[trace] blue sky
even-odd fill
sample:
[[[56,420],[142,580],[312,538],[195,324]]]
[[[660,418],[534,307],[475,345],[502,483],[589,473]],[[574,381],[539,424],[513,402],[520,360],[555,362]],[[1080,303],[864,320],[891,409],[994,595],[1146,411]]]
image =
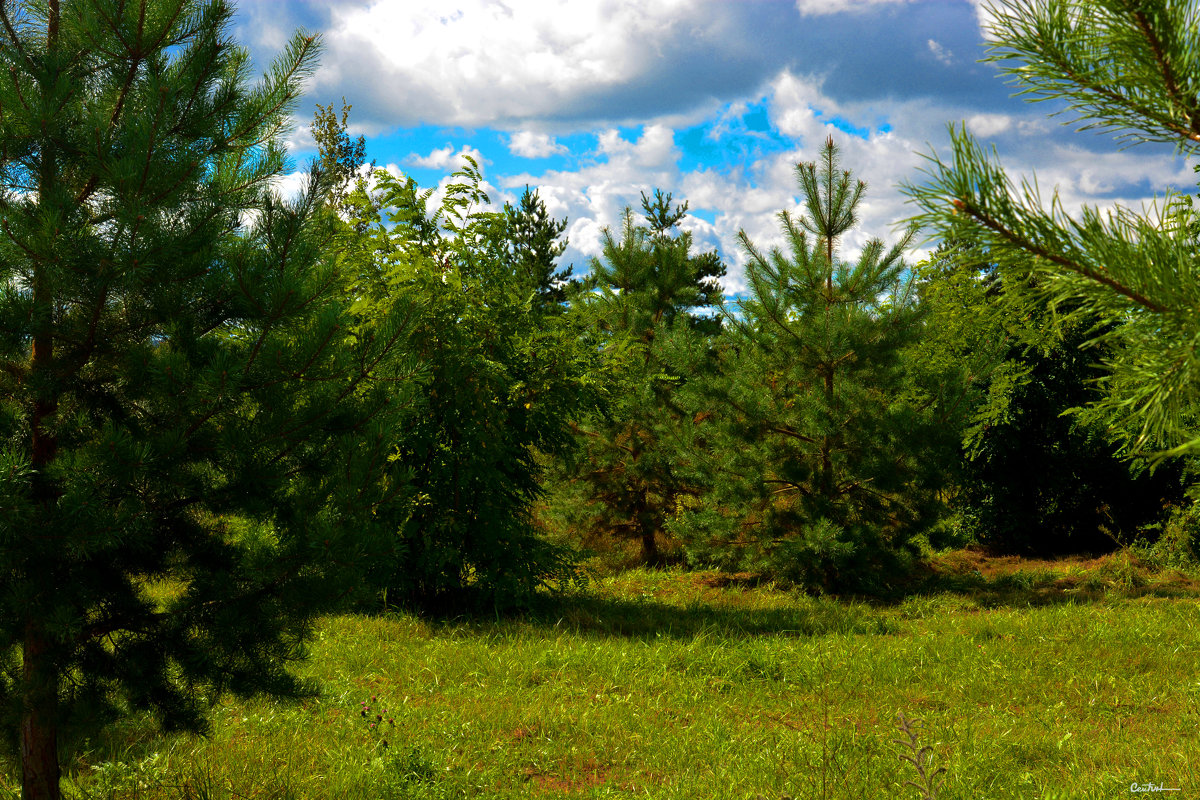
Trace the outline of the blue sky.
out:
[[[553,215],[569,219],[570,247],[563,258],[580,272],[599,251],[601,231],[655,187],[671,193],[692,210],[685,224],[701,249],[718,248],[730,266],[726,290],[744,288],[736,233],[743,228],[760,247],[777,242],[777,212],[800,209],[793,165],[812,160],[829,134],[842,148],[843,165],[868,182],[859,230],[844,240],[844,255],[850,256],[869,238],[895,239],[898,224],[913,211],[897,188],[900,180],[920,181],[924,154],[948,151],[947,123],[962,124],[996,150],[1014,177],[1036,175],[1044,191],[1056,186],[1068,210],[1084,204],[1139,206],[1167,186],[1188,190],[1194,181],[1189,165],[1162,145],[1120,149],[1109,134],[1076,133],[1069,115],[1050,117],[1055,107],[1016,99],[993,65],[982,63],[987,12],[976,0],[654,0],[241,0],[235,35],[262,69],[297,27],[323,34],[324,56],[300,106],[290,146],[299,165],[314,153],[308,126],[316,103],[352,103],[351,132],[366,135],[369,158],[430,188],[442,184],[467,152],[481,159],[493,202],[513,201],[527,184],[538,189]]]

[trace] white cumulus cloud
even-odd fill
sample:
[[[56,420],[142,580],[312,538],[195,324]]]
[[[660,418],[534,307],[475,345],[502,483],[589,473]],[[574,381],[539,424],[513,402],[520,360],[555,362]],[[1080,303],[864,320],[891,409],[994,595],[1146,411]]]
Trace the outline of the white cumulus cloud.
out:
[[[528,131],[521,131],[513,133],[509,138],[508,149],[515,155],[525,158],[543,158],[553,155],[565,155],[568,151],[566,147],[556,141],[554,137],[547,134]]]
[[[482,165],[485,159],[479,150],[468,146],[464,146],[456,150],[453,144],[432,150],[429,154],[422,156],[415,153],[410,154],[405,160],[406,164],[411,167],[431,169],[456,169],[464,164],[464,156],[469,156]]]
[[[990,138],[1006,131],[1012,127],[1013,121],[1012,117],[1005,114],[982,113],[973,115],[967,118],[966,124],[971,133],[982,138]]]
[[[454,159],[455,149],[453,145],[449,145],[433,150],[428,155],[422,156],[415,153],[410,154],[405,160],[408,165],[421,168],[442,169],[451,165]]]
[[[645,127],[642,134],[636,142],[630,142],[620,136],[617,130],[612,129],[602,132],[598,138],[599,152],[606,156],[611,164],[630,166],[657,168],[668,167],[679,159],[681,154],[674,142],[674,131],[661,124],[653,124]]]
[[[552,116],[582,93],[619,85],[643,73],[655,62],[662,39],[677,36],[679,26],[692,27],[700,0],[658,0],[652,4],[631,0],[446,0],[378,0],[365,5],[335,9],[331,27],[323,34],[327,54],[315,79],[318,88],[356,83],[373,97],[374,102],[391,108],[392,123],[410,125],[436,119],[438,123],[469,126],[504,119],[528,119]]]

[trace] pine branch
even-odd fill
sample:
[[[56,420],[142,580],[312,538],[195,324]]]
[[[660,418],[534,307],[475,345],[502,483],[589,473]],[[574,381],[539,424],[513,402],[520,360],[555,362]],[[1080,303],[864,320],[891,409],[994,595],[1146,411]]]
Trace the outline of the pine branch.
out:
[[[3,26],[9,37],[10,42],[24,61],[31,70],[36,69],[36,64],[27,52],[23,46],[21,38],[16,31],[8,13],[10,0],[0,0],[0,19],[3,23]]]
[[[1146,295],[1123,284],[1108,274],[1087,266],[1040,245],[1028,238],[1021,236],[1005,225],[998,219],[988,214],[974,204],[972,197],[959,196],[953,203],[955,210],[971,217],[988,229],[1000,235],[1005,243],[1019,250],[1041,258],[1112,289],[1118,294],[1155,313],[1166,313],[1169,309]]]

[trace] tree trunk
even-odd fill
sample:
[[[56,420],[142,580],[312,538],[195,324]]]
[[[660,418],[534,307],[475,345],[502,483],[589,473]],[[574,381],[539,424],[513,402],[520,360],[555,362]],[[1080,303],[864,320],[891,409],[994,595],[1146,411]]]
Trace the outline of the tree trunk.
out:
[[[827,433],[822,437],[821,446],[821,492],[827,499],[832,500],[834,496],[834,486],[832,456],[832,451],[836,434]],[[824,377],[824,385],[826,406],[832,419],[833,413],[834,383],[833,369],[831,365]]]
[[[656,534],[653,528],[644,526],[641,538],[642,548],[642,560],[646,566],[656,567],[661,565],[661,555],[657,545]]]
[[[58,745],[58,678],[45,633],[31,621],[26,627],[23,655],[23,706],[20,725],[20,754],[22,774],[22,800],[61,800]]]
[[[642,551],[641,556],[643,564],[650,567],[656,567],[661,565],[661,555],[658,548],[656,536],[655,514],[651,511],[652,503],[647,497],[648,489],[643,488],[638,494],[634,509],[633,519],[636,521],[637,529],[640,533],[641,547]]]
[[[821,452],[821,492],[828,500],[833,501],[833,471],[831,454],[835,434],[827,434],[822,437]],[[828,324],[834,300],[834,233],[831,229],[825,233],[827,279],[826,280],[825,317],[827,329],[826,343],[828,347]],[[826,408],[832,420],[833,416],[834,388],[834,372],[836,360],[830,352],[825,355],[828,360],[824,377],[824,387]],[[833,201],[832,194],[832,186],[833,176],[831,171],[829,176],[830,186],[826,199],[826,208],[831,210]],[[832,135],[827,142],[827,147],[832,148],[833,144]]]
[[[45,604],[38,602],[27,612],[22,655],[22,705],[19,736],[23,800],[61,800],[58,746],[59,676],[50,638],[38,616]],[[57,387],[54,378],[54,303],[44,262],[37,258],[32,279],[34,321],[30,371],[41,383],[35,393],[30,421],[32,481],[32,494],[43,522],[52,520],[59,490],[47,476],[47,469],[57,456],[57,439],[48,424],[58,411]],[[42,147],[38,190],[39,204],[59,202],[52,188],[57,178],[56,146],[48,137]],[[56,49],[60,22],[60,0],[49,0],[47,23],[47,49],[52,52]],[[34,524],[33,536],[43,536],[49,526]],[[53,592],[53,586],[39,586],[40,592]],[[48,76],[45,80],[53,87],[57,76]]]

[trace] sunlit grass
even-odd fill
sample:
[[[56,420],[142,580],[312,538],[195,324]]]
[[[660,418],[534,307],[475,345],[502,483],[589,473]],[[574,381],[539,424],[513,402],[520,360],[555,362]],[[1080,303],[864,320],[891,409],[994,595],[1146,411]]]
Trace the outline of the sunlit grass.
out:
[[[546,605],[522,619],[426,622],[408,615],[338,616],[323,621],[305,672],[324,689],[321,698],[298,704],[226,702],[214,710],[211,737],[160,737],[132,721],[79,755],[71,769],[71,795],[80,798],[400,798],[656,797],[667,798],[916,798],[913,767],[900,762],[896,714],[923,720],[921,743],[947,772],[940,798],[1111,798],[1147,782],[1195,793],[1200,782],[1200,674],[1194,585],[1186,575],[1129,573],[1118,557],[1092,562],[996,566],[968,554],[950,554],[922,591],[889,605],[814,598],[709,573],[634,571],[594,580],[587,591]],[[1170,586],[1169,596],[1155,596],[1154,586]],[[12,770],[2,780],[15,792]]]

